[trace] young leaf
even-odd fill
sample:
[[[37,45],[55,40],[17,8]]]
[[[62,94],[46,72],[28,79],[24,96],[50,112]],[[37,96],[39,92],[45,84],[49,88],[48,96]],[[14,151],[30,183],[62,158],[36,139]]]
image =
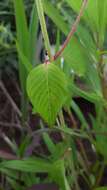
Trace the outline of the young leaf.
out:
[[[40,65],[31,71],[28,77],[27,82],[27,89],[28,95],[31,101],[34,108],[34,111],[40,114],[43,118],[49,125],[53,125],[55,121],[57,115],[61,108],[64,104],[66,100],[67,94],[67,80],[65,74],[61,71],[59,67],[58,67],[52,63],[48,64],[44,64]]]

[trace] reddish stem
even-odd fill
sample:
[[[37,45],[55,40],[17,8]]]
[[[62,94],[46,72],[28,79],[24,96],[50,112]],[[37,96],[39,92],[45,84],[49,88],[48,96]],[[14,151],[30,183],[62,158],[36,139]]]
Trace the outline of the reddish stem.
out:
[[[81,17],[83,14],[83,12],[85,8],[88,1],[89,0],[83,0],[83,2],[79,13],[76,19],[76,20],[73,25],[70,32],[67,37],[63,45],[62,44],[62,48],[54,55],[53,60],[56,60],[62,53],[68,44],[74,33],[76,32],[78,24],[79,24]]]

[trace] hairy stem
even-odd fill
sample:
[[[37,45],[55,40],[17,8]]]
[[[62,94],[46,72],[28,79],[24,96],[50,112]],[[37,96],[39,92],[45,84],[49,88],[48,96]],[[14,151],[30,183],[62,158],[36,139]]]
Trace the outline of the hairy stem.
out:
[[[88,0],[83,0],[83,2],[79,13],[76,19],[76,20],[73,25],[70,32],[67,37],[63,45],[62,44],[62,48],[55,54],[53,59],[56,60],[62,53],[68,44],[74,33],[76,32],[78,24],[79,24],[81,17],[83,14],[83,12],[87,4]]]
[[[37,8],[39,18],[42,32],[44,40],[46,50],[48,53],[49,58],[51,59],[50,44],[48,36],[48,32],[47,31],[45,19],[43,7],[42,0],[35,0]]]

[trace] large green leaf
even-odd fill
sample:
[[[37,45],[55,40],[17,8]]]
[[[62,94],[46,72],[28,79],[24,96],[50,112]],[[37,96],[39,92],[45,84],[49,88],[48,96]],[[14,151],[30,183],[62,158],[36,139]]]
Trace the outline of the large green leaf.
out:
[[[106,12],[107,8],[107,2],[106,0],[100,1],[102,0],[89,0],[87,4],[86,10],[84,12],[83,18],[89,26],[95,37],[96,34],[96,40],[100,41],[98,43],[97,42],[97,46],[98,44],[99,43],[100,48],[101,47],[104,41],[105,34],[105,30],[107,25],[107,16]],[[82,0],[66,0],[66,1],[72,8],[72,9],[78,13],[80,9],[82,2]]]
[[[49,16],[59,29],[66,35],[68,35],[68,34],[70,30],[70,25],[72,25],[75,21],[73,17],[68,13],[70,12],[66,12],[66,20],[68,20],[68,24],[66,21],[65,23],[65,15],[62,15],[60,11],[61,10],[58,10],[56,6],[55,8],[49,0],[46,0],[46,2],[43,2],[44,8],[45,13]],[[81,43],[81,45],[85,46],[85,49],[88,50],[90,54],[95,54],[95,55],[92,56],[95,56],[96,55],[96,50],[96,46],[91,35],[89,31],[85,26],[86,25],[79,24],[79,25],[76,32],[77,35],[80,40],[79,40]],[[79,0],[79,6],[76,2],[76,6],[78,6],[78,11],[79,11],[81,3]],[[70,1],[68,0],[69,5],[70,3]],[[51,14],[54,12],[56,14]],[[72,2],[75,4],[75,1]],[[64,12],[65,14],[65,11]],[[77,42],[78,44],[78,41]]]
[[[76,73],[80,75],[84,75],[86,70],[87,62],[88,64],[89,60],[86,54],[85,53],[83,48],[76,38],[72,38],[72,39],[65,49],[62,55],[63,55],[64,58],[70,69],[72,69]]]
[[[28,77],[27,82],[27,89],[28,95],[31,101],[34,108],[34,111],[40,114],[43,118],[49,125],[53,125],[55,121],[57,115],[59,111],[65,102],[67,97],[67,80],[65,74],[61,71],[59,67],[58,67],[52,63],[48,64],[44,64],[40,65],[31,71]]]
[[[73,70],[78,74],[80,75],[84,75],[87,68],[87,64],[89,63],[89,58],[92,62],[92,60],[96,61],[97,56],[96,49],[96,45],[95,45],[91,35],[87,29],[81,25],[79,25],[76,33],[77,35],[72,37],[71,41],[63,53],[63,57],[65,58],[65,64],[69,71],[72,69]],[[58,8],[53,6],[52,5],[49,0],[46,0],[46,2],[44,2],[44,8],[45,12],[52,20],[61,31],[67,36],[70,30],[69,24],[66,24],[68,23],[64,21],[64,17],[61,15],[60,10],[56,9]],[[74,19],[70,18],[72,19],[72,24],[74,21]],[[52,14],[53,11],[56,14]],[[80,7],[79,5],[78,9],[78,11]],[[85,36],[84,34],[85,32]]]
[[[92,35],[90,31],[89,32],[89,28],[86,27],[85,24],[83,26],[82,22],[80,22],[77,28],[75,38],[76,36],[78,40],[81,45],[82,46],[84,47],[84,51],[87,53],[88,57],[92,57],[90,58],[95,61],[98,57],[98,53],[96,45],[93,38],[92,39]],[[74,24],[73,23],[75,22],[75,19],[69,14],[70,13],[66,11],[66,18],[69,22],[70,26]]]
[[[97,2],[98,4],[97,0],[89,0],[88,3],[86,10],[84,12],[83,18],[84,18],[87,23],[88,23],[92,30],[95,29],[93,30],[98,31],[98,13],[97,15],[98,11],[98,7]],[[74,0],[76,1],[72,0],[66,0],[69,5],[75,10],[73,11],[79,12],[80,9],[83,1],[81,0]]]
[[[18,160],[4,161],[0,163],[0,171],[7,170],[8,172],[8,168],[10,170],[20,171],[22,172],[39,173],[48,173],[49,177],[59,185],[60,185],[61,189],[64,190],[70,190],[68,182],[66,177],[65,174],[64,160],[63,159],[55,161],[56,162],[50,162],[43,159],[37,158],[27,158],[29,159],[22,160]],[[12,175],[13,179],[15,178]]]

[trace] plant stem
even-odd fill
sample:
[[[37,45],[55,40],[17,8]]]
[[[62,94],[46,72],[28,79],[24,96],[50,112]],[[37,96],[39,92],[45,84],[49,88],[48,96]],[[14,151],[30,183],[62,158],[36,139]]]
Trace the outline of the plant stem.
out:
[[[59,114],[59,119],[61,124],[60,127],[62,127],[62,128],[66,126],[65,123],[64,116],[63,115],[63,111],[61,110]],[[63,139],[66,143],[66,135],[63,133],[61,133]]]
[[[103,96],[106,101],[107,99],[107,83],[106,80],[107,82],[106,76],[105,72],[106,74],[105,69],[104,67],[103,67],[104,63],[104,58],[103,54],[100,54],[99,62],[98,67],[98,69],[100,77],[102,90]],[[101,71],[102,69],[101,70],[102,66],[103,68],[103,71]],[[106,105],[105,107],[107,107]],[[101,72],[103,73],[100,73]]]
[[[42,32],[44,40],[46,50],[48,53],[48,55],[50,59],[51,61],[51,59],[50,44],[48,36],[48,32],[47,31],[45,19],[43,7],[42,0],[35,0],[37,8],[39,18]]]
[[[88,164],[88,159],[85,151],[84,146],[80,139],[78,139],[77,142],[81,150],[81,153],[84,159],[85,164],[87,168],[88,169],[89,169]],[[70,118],[71,122],[73,125],[72,127],[75,129],[79,129],[78,128],[77,124],[71,112],[70,108],[69,108],[66,110]]]
[[[73,129],[74,127],[76,130],[77,126],[77,122],[75,120],[74,116],[73,116],[71,111],[70,108],[67,108],[66,110],[69,116],[70,120],[73,125]]]
[[[100,167],[96,180],[96,184],[95,182],[94,188],[98,187],[100,183],[103,176],[104,171],[105,167],[105,165],[106,164],[102,163],[101,168]]]
[[[83,2],[79,13],[76,19],[76,20],[73,25],[70,32],[67,37],[63,45],[62,44],[62,48],[55,54],[53,59],[56,60],[62,53],[68,44],[74,33],[76,32],[78,24],[79,24],[81,17],[83,14],[83,12],[87,4],[88,0],[83,0]]]

